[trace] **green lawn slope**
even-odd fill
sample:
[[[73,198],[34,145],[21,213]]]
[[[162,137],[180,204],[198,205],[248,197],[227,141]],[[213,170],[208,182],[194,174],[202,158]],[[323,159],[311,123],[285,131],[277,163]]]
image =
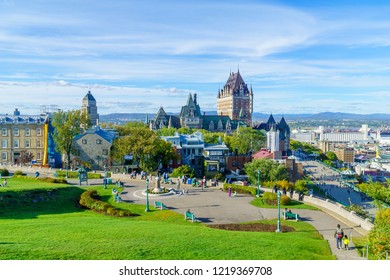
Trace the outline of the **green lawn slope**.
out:
[[[141,215],[137,217],[125,217],[121,218],[103,215],[81,207],[77,202],[85,189],[74,186],[46,183],[24,178],[13,179],[9,178],[9,188],[0,188],[0,260],[53,260],[57,259],[76,260],[221,260],[292,260],[296,259],[303,260],[334,259],[327,243],[313,227],[307,223],[283,221],[283,224],[296,228],[294,232],[282,233],[229,231],[210,228],[203,224],[184,221],[182,215],[170,210],[159,211],[151,207],[152,212],[144,213],[145,206],[126,203],[113,203],[111,189],[105,190],[101,187],[96,187],[102,199],[118,207]]]

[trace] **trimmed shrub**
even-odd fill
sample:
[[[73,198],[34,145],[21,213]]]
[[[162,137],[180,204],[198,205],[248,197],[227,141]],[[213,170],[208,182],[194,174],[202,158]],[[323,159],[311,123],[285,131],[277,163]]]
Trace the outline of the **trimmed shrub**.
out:
[[[101,178],[101,174],[99,173],[93,173],[89,172],[87,173],[88,179],[99,179]],[[74,179],[79,177],[79,172],[75,171],[68,171],[68,178],[74,178]],[[62,170],[59,170],[55,172],[55,176],[65,178],[66,176],[66,171]]]
[[[265,192],[262,197],[263,203],[269,205],[277,205],[277,195],[274,193],[269,192]]]
[[[48,177],[45,177],[41,178],[35,178],[38,180],[43,182],[52,183],[67,184],[67,180],[63,178],[54,178]]]
[[[21,176],[26,175],[20,170],[18,170],[14,172],[14,176]]]
[[[6,169],[0,169],[0,175],[3,176],[9,176],[9,171]]]
[[[283,205],[289,205],[291,202],[290,196],[289,198],[287,195],[282,195],[281,198],[280,202],[282,206]]]
[[[224,183],[223,188],[224,191],[227,191],[230,187],[232,191],[236,191],[237,193],[246,194],[250,194],[254,196],[256,195],[257,190],[258,189],[250,186],[240,186],[240,185]]]
[[[80,205],[84,206],[89,209],[93,211],[94,211],[108,215],[119,217],[123,217],[138,216],[138,214],[135,214],[127,210],[118,209],[112,206],[111,204],[101,201],[99,196],[97,192],[97,190],[89,189],[82,194],[79,201]]]
[[[21,175],[15,175],[12,177],[16,178],[23,179],[33,180],[50,183],[67,184],[67,180],[63,178],[57,178],[45,177],[41,177],[35,178],[37,177],[32,177]]]

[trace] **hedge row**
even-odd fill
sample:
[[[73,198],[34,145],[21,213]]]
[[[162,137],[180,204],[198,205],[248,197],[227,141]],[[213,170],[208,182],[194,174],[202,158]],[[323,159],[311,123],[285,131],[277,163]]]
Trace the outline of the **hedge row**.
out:
[[[226,192],[230,187],[232,191],[236,191],[238,193],[245,194],[249,194],[255,196],[257,193],[257,187],[245,186],[243,186],[235,184],[230,184],[224,183],[223,188]],[[277,205],[277,195],[274,193],[268,192],[264,192],[262,196],[263,203],[270,205]],[[282,195],[281,198],[281,205],[289,205],[291,202],[291,198],[285,195]]]
[[[265,192],[262,197],[262,200],[264,204],[271,205],[277,205],[277,195],[274,193],[269,192]],[[285,206],[290,204],[291,202],[291,198],[285,195],[282,195],[280,199],[280,203]]]
[[[9,171],[6,169],[0,169],[0,175],[3,176],[9,176]]]
[[[96,190],[90,189],[86,191],[81,195],[79,203],[89,209],[100,213],[104,213],[104,214],[118,217],[122,217],[139,216],[138,214],[135,214],[127,210],[118,209],[112,206],[111,204],[101,201],[99,196]]]
[[[246,194],[250,194],[255,196],[257,192],[257,188],[256,188],[249,186],[243,186],[235,184],[232,184],[224,183],[223,188],[226,192],[230,187],[232,191],[236,191],[237,193]]]
[[[50,183],[67,184],[67,180],[63,178],[58,178],[44,177],[38,178],[40,177],[33,177],[22,175],[14,175],[13,178],[18,178],[32,180],[40,181]]]
[[[99,173],[89,173],[91,172],[87,173],[88,179],[101,179],[101,174]],[[68,178],[79,178],[79,172],[75,171],[68,171]],[[66,171],[60,170],[59,170],[55,172],[55,176],[57,177],[61,177],[65,178],[66,176]]]

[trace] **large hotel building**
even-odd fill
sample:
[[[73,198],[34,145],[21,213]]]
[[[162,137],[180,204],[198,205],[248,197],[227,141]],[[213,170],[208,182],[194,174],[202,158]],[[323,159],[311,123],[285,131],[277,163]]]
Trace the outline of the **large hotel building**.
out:
[[[253,93],[252,88],[248,89],[248,87],[243,80],[241,76],[239,70],[235,73],[230,73],[229,77],[224,87],[218,91],[217,102],[217,111],[218,115],[225,115],[229,116],[231,120],[237,120],[244,121],[250,128],[252,125],[253,101]]]

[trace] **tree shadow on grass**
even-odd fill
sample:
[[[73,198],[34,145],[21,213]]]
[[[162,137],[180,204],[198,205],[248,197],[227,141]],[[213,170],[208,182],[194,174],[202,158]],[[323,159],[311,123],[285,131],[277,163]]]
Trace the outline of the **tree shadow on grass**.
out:
[[[0,219],[31,219],[36,218],[40,215],[72,213],[86,211],[79,204],[80,195],[85,191],[78,187],[61,187],[57,188],[37,189],[21,191],[19,190],[15,191],[11,190],[0,193]]]

